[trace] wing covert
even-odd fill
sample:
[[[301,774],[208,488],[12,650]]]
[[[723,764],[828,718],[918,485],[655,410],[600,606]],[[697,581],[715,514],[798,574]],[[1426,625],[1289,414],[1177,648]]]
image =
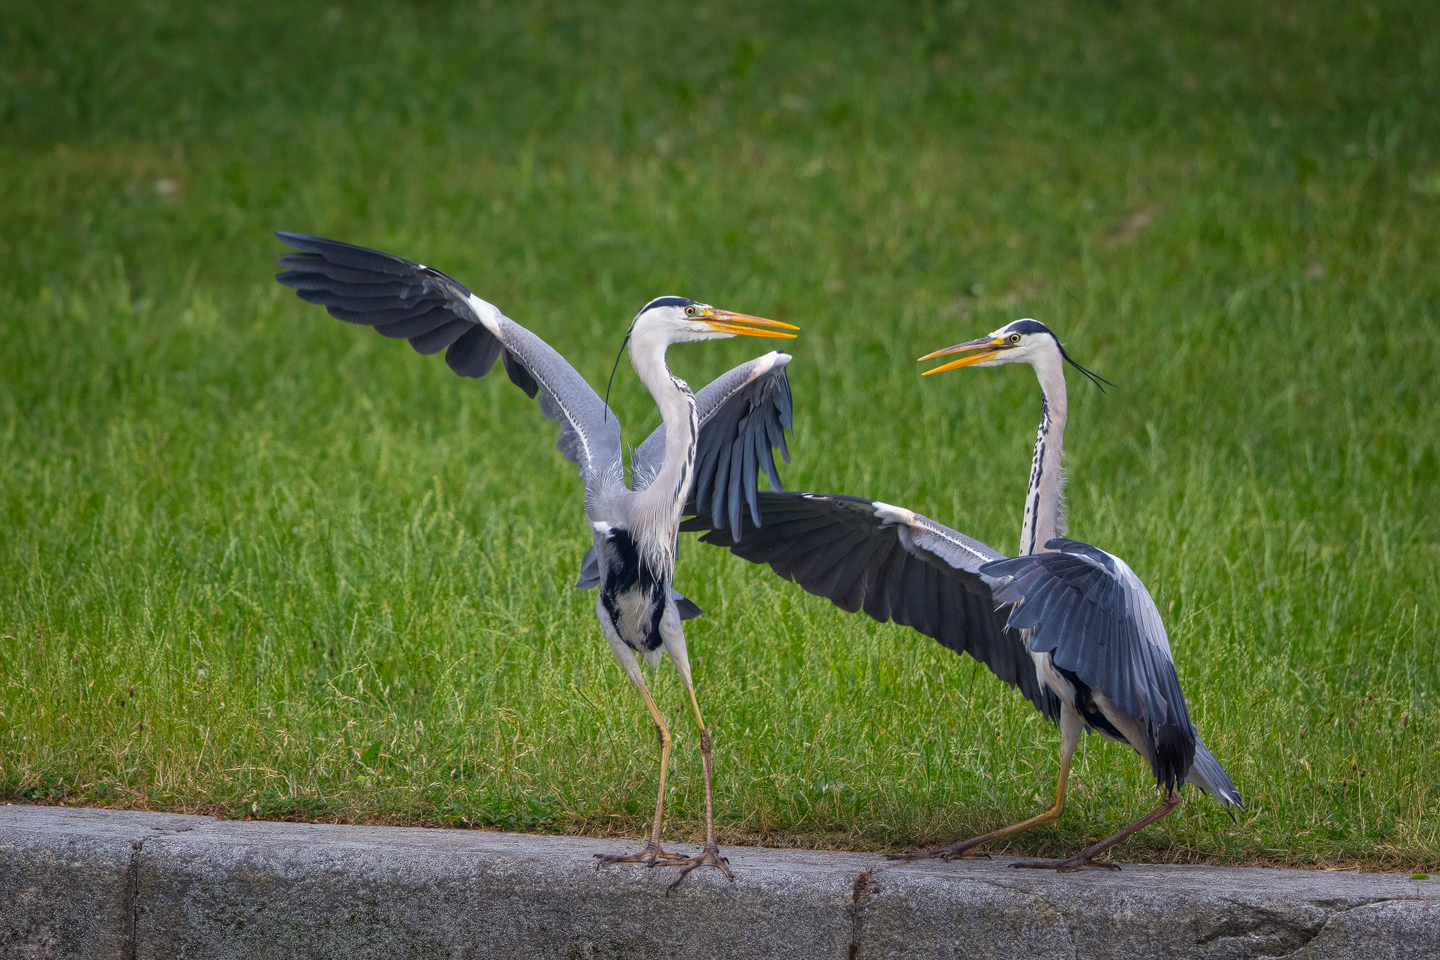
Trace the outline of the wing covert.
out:
[[[1029,642],[1033,651],[1050,654],[1053,663],[1114,702],[1118,708],[1145,725],[1153,771],[1161,785],[1174,786],[1189,771],[1195,757],[1195,736],[1158,612],[1146,588],[1123,561],[1093,546],[1058,537],[1045,543],[1050,552],[987,563],[978,570],[993,582],[996,603],[1010,605],[1009,628],[1031,631]]]
[[[298,251],[283,255],[278,262],[287,269],[275,279],[295,290],[302,300],[324,306],[331,315],[345,322],[373,327],[383,336],[408,340],[414,349],[427,356],[445,349],[447,363],[460,377],[483,377],[502,359],[508,378],[538,402],[544,415],[562,425],[557,449],[579,468],[589,499],[623,480],[620,453],[620,423],[581,375],[543,340],[440,271],[389,254],[332,240],[278,230],[276,236]]]
[[[988,582],[978,571],[983,564],[1004,558],[992,549],[911,511],[858,497],[763,491],[757,497],[761,525],[744,515],[742,536],[735,538],[728,527],[700,514],[682,524],[681,529],[706,531],[701,542],[727,548],[744,559],[770,565],[775,572],[851,613],[862,610],[874,620],[909,626],[957,652],[965,652],[988,667],[998,678],[1016,687],[1050,720],[1059,718],[1059,701],[1039,683],[1031,656],[1018,631],[1006,628],[1007,610],[997,610]]]
[[[776,449],[789,464],[785,433],[793,430],[793,403],[785,368],[793,357],[778,350],[737,366],[706,386],[695,397],[698,431],[694,476],[685,512],[718,518],[727,523],[734,540],[742,536],[741,515],[744,504],[749,506],[752,525],[760,525],[762,519],[757,499],[759,474],[762,470],[776,491],[782,487],[774,456]],[[645,440],[632,456],[632,483],[637,491],[647,487],[659,470],[665,454],[665,433],[662,425]]]

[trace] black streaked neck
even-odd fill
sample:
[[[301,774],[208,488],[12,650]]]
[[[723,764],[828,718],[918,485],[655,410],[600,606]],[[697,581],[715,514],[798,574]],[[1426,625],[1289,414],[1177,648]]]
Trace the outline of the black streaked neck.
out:
[[[1063,495],[1064,478],[1061,468],[1063,437],[1067,415],[1067,398],[1062,358],[1057,343],[1053,350],[1046,350],[1032,361],[1042,392],[1041,420],[1038,427],[1022,527],[1019,555],[1028,555],[1045,551],[1044,544],[1051,539],[1064,536],[1066,531]]]

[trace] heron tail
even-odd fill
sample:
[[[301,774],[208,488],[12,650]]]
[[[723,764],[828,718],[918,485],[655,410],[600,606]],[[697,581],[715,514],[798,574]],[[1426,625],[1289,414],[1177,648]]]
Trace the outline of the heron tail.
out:
[[[1186,777],[1187,781],[1194,784],[1220,801],[1234,821],[1234,809],[1244,809],[1240,793],[1217,760],[1201,740],[1197,736],[1194,760]]]

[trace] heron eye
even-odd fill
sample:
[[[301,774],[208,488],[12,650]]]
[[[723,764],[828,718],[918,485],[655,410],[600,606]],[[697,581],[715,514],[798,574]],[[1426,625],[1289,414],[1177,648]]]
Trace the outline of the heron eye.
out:
[[[685,310],[686,315],[692,317],[696,315],[696,308],[692,306],[688,306]]]
[[[1018,344],[1021,338],[1019,334],[1013,334],[1008,338],[1012,344]]]

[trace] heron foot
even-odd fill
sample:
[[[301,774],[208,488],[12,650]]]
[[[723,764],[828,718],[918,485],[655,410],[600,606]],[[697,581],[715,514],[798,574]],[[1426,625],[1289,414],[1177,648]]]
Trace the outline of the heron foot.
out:
[[[648,841],[644,849],[636,854],[595,855],[597,872],[605,865],[611,863],[642,863],[651,868],[662,862],[683,860],[687,858],[682,854],[667,852],[663,850],[658,842],[652,839]]]
[[[1069,859],[1058,861],[1023,861],[1010,864],[1012,868],[1039,869],[1052,869],[1060,873],[1067,873],[1080,872],[1087,867],[1110,870],[1118,873],[1121,869],[1119,865],[1105,861],[1099,861],[1083,855],[1078,855]]]
[[[917,851],[910,851],[900,854],[888,854],[886,859],[905,862],[927,859],[941,859],[948,862],[957,859],[990,859],[989,854],[981,852],[970,852],[972,847],[980,845],[974,841],[963,841],[946,847],[929,850]]]
[[[718,846],[712,842],[707,842],[700,853],[692,857],[669,860],[658,865],[679,868],[679,874],[667,889],[666,896],[691,872],[701,866],[711,866],[721,871],[729,881],[734,882],[734,878],[728,866],[728,860],[720,855]]]

